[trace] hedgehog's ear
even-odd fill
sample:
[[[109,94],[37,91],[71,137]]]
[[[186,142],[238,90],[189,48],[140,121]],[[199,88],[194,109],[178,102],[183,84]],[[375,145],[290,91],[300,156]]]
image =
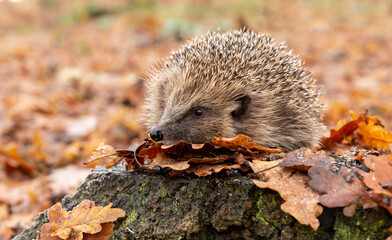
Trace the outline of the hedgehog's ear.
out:
[[[248,109],[250,102],[251,104],[252,99],[249,95],[245,94],[240,94],[242,95],[238,95],[235,99],[235,103],[236,101],[238,103],[238,107],[231,113],[234,119],[239,119],[245,114]]]

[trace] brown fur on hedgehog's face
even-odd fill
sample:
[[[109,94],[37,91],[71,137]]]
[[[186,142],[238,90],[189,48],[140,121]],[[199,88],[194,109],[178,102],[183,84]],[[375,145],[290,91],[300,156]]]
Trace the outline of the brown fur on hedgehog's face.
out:
[[[213,136],[218,136],[221,134],[227,137],[234,137],[237,133],[234,123],[244,115],[251,101],[250,96],[239,86],[232,86],[230,90],[225,86],[220,86],[210,81],[209,84],[199,82],[201,76],[187,76],[187,79],[182,79],[184,75],[178,73],[173,75],[165,73],[160,76],[155,76],[166,80],[156,79],[153,88],[160,89],[160,93],[154,92],[158,95],[149,100],[156,102],[149,105],[149,111],[153,113],[147,123],[147,127],[153,140],[161,141],[167,145],[173,144],[181,140],[183,140],[194,143],[203,143],[211,140]],[[182,83],[180,84],[171,84],[173,83]]]

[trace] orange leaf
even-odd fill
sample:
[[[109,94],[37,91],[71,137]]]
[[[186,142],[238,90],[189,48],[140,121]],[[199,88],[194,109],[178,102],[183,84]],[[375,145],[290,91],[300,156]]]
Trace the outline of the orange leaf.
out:
[[[189,163],[188,165],[188,160],[186,161],[179,161],[175,159],[168,157],[163,153],[161,152],[159,152],[155,157],[150,165],[145,165],[141,168],[153,170],[155,167],[163,167],[161,168],[169,167],[175,170],[179,171],[184,170],[190,167]]]
[[[334,148],[335,143],[341,143],[350,144],[354,143],[368,146],[372,148],[391,150],[389,146],[392,142],[392,133],[385,129],[377,116],[370,116],[366,113],[358,115],[351,111],[350,110],[351,121],[343,120],[338,122],[338,126],[334,129],[331,130],[330,137],[323,140],[322,144],[323,144],[325,148],[330,149]]]
[[[389,148],[389,144],[392,143],[392,133],[386,130],[383,126],[379,125],[375,125],[373,122],[369,121],[368,123],[364,122],[360,122],[359,124],[359,128],[358,132],[362,137],[363,142],[373,148],[390,150]]]
[[[224,169],[240,169],[242,165],[236,164],[231,165],[227,164],[208,165],[204,165],[198,164],[200,165],[194,165],[190,167],[190,168],[185,171],[188,173],[193,173],[198,176],[204,176],[211,175],[214,171],[214,173],[218,173]]]
[[[89,164],[98,160],[107,158],[111,161],[107,163],[107,168],[109,168],[108,166],[115,165],[114,162],[119,158],[115,150],[111,145],[106,145],[103,141],[90,156],[88,161],[83,164]]]
[[[315,230],[317,230],[319,226],[319,222],[317,218],[322,212],[322,207],[318,205],[319,199],[319,194],[307,185],[307,183],[310,179],[306,174],[299,173],[287,168],[277,167],[264,172],[264,174],[268,180],[265,182],[258,180],[252,180],[259,188],[269,188],[279,192],[281,196],[286,202],[280,206],[282,210],[296,218],[301,224],[309,225]],[[250,164],[254,172],[258,172],[277,165],[280,161],[263,161],[255,160]]]
[[[111,208],[112,204],[111,203],[104,207],[95,206],[94,202],[88,200],[84,200],[71,212],[61,209],[61,204],[59,203],[50,208],[48,214],[49,222],[44,224],[41,229],[41,239],[47,239],[54,240],[56,236],[62,239],[74,238],[75,240],[79,240],[83,239],[83,233],[94,234],[102,232],[102,224],[115,221],[117,218],[125,216],[125,212],[120,209]],[[105,226],[105,236],[110,236],[112,232],[108,231],[107,226]]]
[[[212,142],[215,146],[224,147],[237,151],[240,149],[238,148],[244,148],[252,150],[267,152],[274,153],[278,153],[283,152],[282,149],[276,148],[268,148],[260,146],[254,143],[253,144],[253,139],[245,135],[241,134],[240,134],[233,138],[229,138],[219,137],[220,138],[213,137]]]

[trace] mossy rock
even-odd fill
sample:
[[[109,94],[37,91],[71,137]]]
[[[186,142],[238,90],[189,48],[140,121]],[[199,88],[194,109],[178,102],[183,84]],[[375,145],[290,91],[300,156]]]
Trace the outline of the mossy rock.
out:
[[[117,220],[114,227],[114,232],[110,239],[385,239],[389,234],[388,227],[392,225],[392,218],[383,210],[359,210],[353,218],[343,217],[341,209],[330,211],[325,211],[330,224],[322,225],[317,232],[310,227],[299,224],[293,217],[281,211],[280,206],[283,202],[278,193],[270,190],[257,188],[248,177],[239,175],[235,176],[226,176],[222,175],[203,178],[193,177],[170,177],[162,172],[128,172],[117,170],[94,170],[80,187],[75,195],[63,197],[62,204],[64,209],[71,210],[85,199],[89,199],[102,206],[112,202],[114,207],[123,209],[127,213],[125,217]],[[43,223],[48,222],[46,210],[36,218],[33,225],[25,230],[13,239],[35,239]]]

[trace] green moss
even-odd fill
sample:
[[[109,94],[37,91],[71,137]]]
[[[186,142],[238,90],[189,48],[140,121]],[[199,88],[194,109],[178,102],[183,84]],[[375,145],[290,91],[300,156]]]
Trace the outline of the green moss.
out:
[[[258,213],[257,211],[256,216],[257,219],[262,221],[264,224],[269,225],[269,223],[263,216],[265,211],[263,210],[265,210],[264,206],[263,196],[259,196],[257,201],[257,205],[256,205],[258,209]]]
[[[133,212],[132,210],[128,216],[125,221],[125,225],[128,226],[132,224],[133,222],[137,220],[138,214],[137,212],[133,210]]]
[[[256,218],[261,221],[266,225],[270,225],[268,221],[263,217],[260,211],[256,214]]]
[[[380,227],[384,226],[384,224],[385,224],[383,220],[379,220],[378,223],[379,228]]]
[[[168,194],[168,192],[166,188],[162,186],[158,189],[158,191],[159,193],[162,198],[165,198]]]
[[[204,194],[206,191],[206,187],[204,186],[200,186],[197,190],[196,194],[200,196],[204,196]]]
[[[295,238],[298,239],[304,239],[302,240],[311,239],[316,239],[317,235],[317,231],[313,231],[310,227],[304,225],[300,225],[295,228]],[[352,238],[350,239],[355,239],[353,238]]]

